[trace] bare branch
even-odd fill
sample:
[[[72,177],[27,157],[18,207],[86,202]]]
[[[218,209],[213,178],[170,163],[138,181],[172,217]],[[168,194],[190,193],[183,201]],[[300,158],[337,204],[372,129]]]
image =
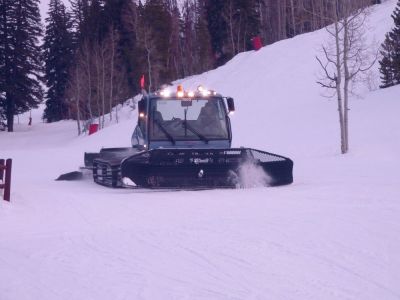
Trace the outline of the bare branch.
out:
[[[317,55],[316,58],[322,68],[323,72],[324,71],[326,78],[330,80],[331,81],[337,82],[336,81],[336,76],[331,76],[328,71],[328,67],[329,63],[323,64],[319,57]]]

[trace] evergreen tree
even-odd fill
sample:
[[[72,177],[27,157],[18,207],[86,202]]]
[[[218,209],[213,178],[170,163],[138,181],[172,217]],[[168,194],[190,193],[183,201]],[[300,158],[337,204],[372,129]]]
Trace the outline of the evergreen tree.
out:
[[[391,42],[388,34],[386,34],[385,42],[382,45],[381,53],[382,57],[382,61],[379,61],[380,67],[381,79],[382,83],[380,87],[382,88],[386,88],[395,85],[393,67],[393,56],[392,58],[393,52],[393,46]]]
[[[208,30],[206,4],[204,0],[199,0],[197,8],[197,19],[195,23],[196,39],[196,53],[197,63],[195,71],[197,73],[201,73],[205,71],[210,70],[213,66],[214,61],[213,60],[211,44],[211,38],[210,34]]]
[[[68,78],[68,73],[73,56],[73,48],[70,17],[64,5],[61,0],[51,0],[49,7],[49,15],[46,21],[46,28],[43,48],[44,50],[45,72],[45,79],[48,89],[46,93],[46,107],[43,118],[48,122],[52,122],[61,120],[67,118],[68,105],[65,95]]]
[[[260,25],[259,10],[259,5],[256,0],[235,0],[234,4],[238,13],[236,14],[237,31],[239,35],[237,43],[238,44],[237,48],[238,52],[246,51],[252,49],[251,39],[259,34],[260,30]]]
[[[259,34],[261,25],[259,8],[261,4],[256,0],[206,0],[205,7],[207,14],[207,20],[209,32],[211,39],[211,43],[216,62],[216,66],[223,64],[237,54],[244,51],[252,49],[251,40],[253,37]]]
[[[127,72],[126,77],[129,83],[132,95],[140,92],[139,79],[144,72],[143,62],[141,61],[140,56],[142,49],[138,46],[139,18],[139,10],[137,5],[132,1],[125,1],[121,9],[121,14],[117,17],[121,19],[120,24],[119,33],[120,35],[119,50],[122,60]]]
[[[216,66],[224,64],[228,59],[225,54],[224,47],[227,37],[227,26],[226,22],[222,16],[223,15],[225,0],[207,0],[206,2],[207,20],[208,28],[211,39],[211,46],[212,48]]]
[[[173,79],[171,75],[171,71],[169,67],[170,40],[172,23],[171,20],[171,15],[164,0],[148,0],[144,5],[140,15],[141,21],[141,27],[140,42],[143,49],[143,62],[147,63],[146,67],[149,80],[149,90],[152,91],[158,89],[163,84],[169,82]]]
[[[180,10],[176,0],[172,0],[170,4],[169,10],[171,15],[171,25],[170,48],[170,52],[169,56],[170,61],[169,65],[171,77],[171,79],[180,78],[184,77],[182,70],[182,59],[181,55],[182,51],[181,35],[181,30],[182,20]]]
[[[6,91],[5,87],[7,83],[7,75],[9,75],[9,62],[11,37],[9,33],[10,27],[11,26],[9,17],[11,5],[11,0],[0,0],[0,56],[0,128],[2,128],[4,123],[6,119]]]
[[[88,17],[89,11],[89,4],[88,0],[70,0],[71,8],[71,12],[73,32],[73,39],[76,50],[78,48],[78,44],[82,41],[82,36],[86,33],[87,29],[85,27],[85,21]]]
[[[1,82],[0,95],[2,109],[5,113],[7,121],[7,127],[8,131],[13,131],[14,117],[17,114],[22,113],[36,107],[42,100],[43,92],[40,83],[40,75],[42,70],[41,61],[41,53],[38,39],[41,35],[41,30],[39,6],[39,0],[1,0],[0,11],[1,18],[0,33],[2,38],[0,69]]]
[[[399,0],[392,16],[395,25],[393,29],[389,34],[391,41],[392,39],[393,47],[393,66],[392,64],[393,71],[393,75],[396,82],[394,83],[399,84],[400,84],[400,0]]]
[[[392,15],[393,20],[395,25],[391,32],[388,33],[384,42],[382,46],[382,59],[380,62],[380,71],[382,75],[382,83],[381,87],[383,88],[395,85],[400,84],[400,0],[399,0],[395,9]]]

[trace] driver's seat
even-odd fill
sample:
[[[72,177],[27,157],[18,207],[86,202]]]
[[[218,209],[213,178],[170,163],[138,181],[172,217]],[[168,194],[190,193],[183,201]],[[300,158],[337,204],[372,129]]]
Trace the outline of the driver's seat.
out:
[[[160,112],[156,110],[157,111],[154,111],[153,119],[156,121],[156,120],[158,121],[162,121],[160,122],[164,121],[163,117],[161,113],[162,112]]]

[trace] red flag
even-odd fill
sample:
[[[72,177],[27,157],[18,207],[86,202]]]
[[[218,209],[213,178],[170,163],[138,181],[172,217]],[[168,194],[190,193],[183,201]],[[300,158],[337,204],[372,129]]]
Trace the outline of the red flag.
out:
[[[140,79],[140,85],[141,89],[144,89],[145,87],[145,78],[143,74]]]

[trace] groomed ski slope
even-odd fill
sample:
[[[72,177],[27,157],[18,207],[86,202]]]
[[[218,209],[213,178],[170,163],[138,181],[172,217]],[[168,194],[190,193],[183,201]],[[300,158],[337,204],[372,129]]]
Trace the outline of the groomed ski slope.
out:
[[[121,122],[91,136],[76,136],[76,123],[68,121],[48,124],[40,123],[41,109],[33,112],[34,126],[27,127],[27,116],[21,116],[14,133],[0,132],[0,158],[14,158],[12,203],[0,202],[0,300],[63,299],[349,299],[400,299],[400,86],[370,92],[365,88],[359,88],[363,98],[352,100],[350,115],[350,154],[340,156],[338,121],[335,101],[322,97],[320,88],[315,84],[318,68],[315,58],[322,40],[327,38],[326,31],[322,30],[268,46],[257,52],[242,53],[223,67],[182,81],[185,87],[194,87],[201,83],[236,99],[237,112],[233,117],[234,145],[258,148],[291,157],[295,161],[294,184],[285,187],[230,190],[181,191],[114,190],[95,185],[88,176],[80,182],[54,182],[60,173],[77,169],[82,163],[84,151],[96,151],[103,146],[129,146],[137,113],[127,106],[121,109]],[[392,25],[390,15],[396,4],[396,0],[391,0],[373,8],[367,40],[380,42]]]

